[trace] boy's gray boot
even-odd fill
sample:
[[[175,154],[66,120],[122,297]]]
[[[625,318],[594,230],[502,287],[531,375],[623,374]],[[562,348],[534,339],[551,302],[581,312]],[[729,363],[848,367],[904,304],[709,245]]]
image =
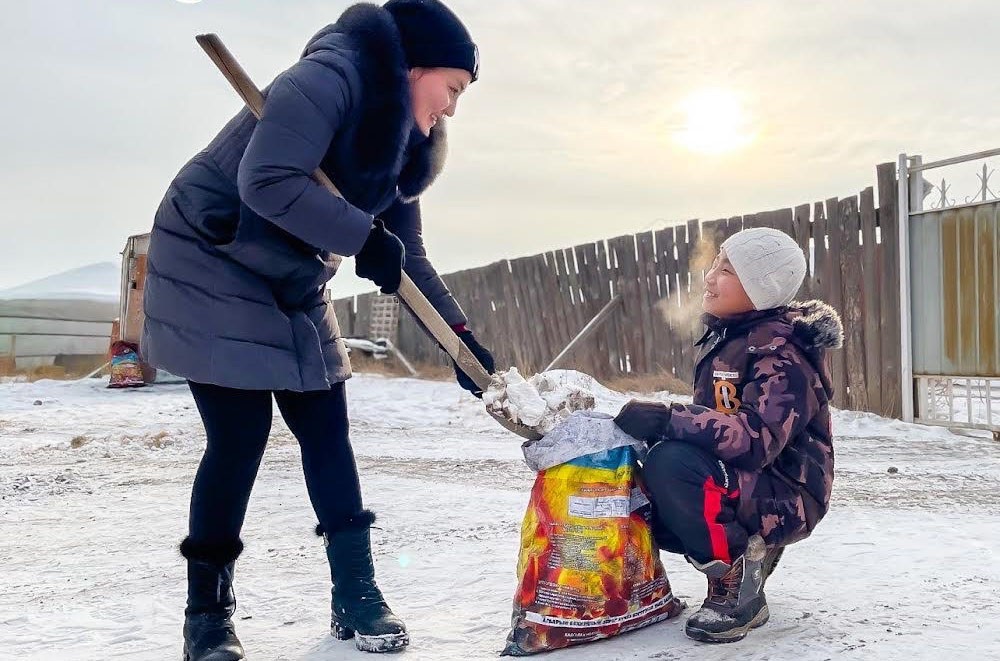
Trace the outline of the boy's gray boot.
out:
[[[719,561],[714,561],[703,565],[690,559],[691,563],[708,577],[708,595],[701,608],[687,620],[685,632],[689,637],[702,642],[733,642],[743,639],[751,629],[761,626],[769,620],[769,613],[763,589],[764,577],[763,564],[767,550],[761,537],[756,534],[750,538],[745,553],[730,564]]]

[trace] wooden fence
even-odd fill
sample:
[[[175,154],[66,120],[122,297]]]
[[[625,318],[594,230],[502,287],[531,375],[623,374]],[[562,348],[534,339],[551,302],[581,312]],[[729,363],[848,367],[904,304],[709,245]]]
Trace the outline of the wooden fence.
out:
[[[829,354],[837,406],[895,417],[900,416],[900,330],[897,186],[895,163],[877,166],[878,203],[873,186],[856,195],[773,211],[708,221],[694,220],[671,227],[500,262],[447,275],[443,279],[467,313],[480,340],[494,351],[499,366],[515,365],[529,375],[543,368],[616,293],[623,293],[623,304],[602,329],[571,355],[568,366],[604,379],[618,375],[668,372],[690,383],[696,354],[693,344],[704,331],[699,321],[703,276],[721,242],[730,235],[748,227],[775,227],[795,237],[809,257],[809,271],[798,298],[820,298],[839,310],[845,325],[845,348]],[[397,345],[412,361],[443,362],[445,358],[409,315],[401,315]],[[334,301],[335,310],[345,335],[367,337],[373,293]]]

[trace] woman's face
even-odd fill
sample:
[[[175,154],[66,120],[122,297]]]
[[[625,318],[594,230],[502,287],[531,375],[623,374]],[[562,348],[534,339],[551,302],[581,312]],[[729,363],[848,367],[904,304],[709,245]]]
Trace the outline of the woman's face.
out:
[[[735,316],[755,309],[723,248],[719,253],[705,277],[705,291],[703,297],[702,306],[704,311],[718,318],[725,318]]]
[[[417,127],[425,135],[429,135],[432,127],[444,116],[452,117],[455,113],[458,99],[471,82],[471,74],[463,69],[438,67],[432,68],[417,67],[410,70],[409,74],[411,102]]]

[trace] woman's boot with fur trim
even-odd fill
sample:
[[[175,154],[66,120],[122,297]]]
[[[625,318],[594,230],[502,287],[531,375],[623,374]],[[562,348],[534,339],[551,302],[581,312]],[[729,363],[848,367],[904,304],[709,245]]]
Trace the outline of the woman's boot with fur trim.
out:
[[[390,609],[375,581],[370,541],[370,528],[375,519],[373,512],[365,510],[330,530],[317,525],[317,533],[323,537],[330,566],[333,585],[331,631],[336,638],[343,640],[354,638],[358,650],[370,652],[389,652],[399,650],[409,645],[409,637],[404,624]]]
[[[245,659],[245,654],[231,620],[236,604],[232,584],[235,561],[242,551],[244,545],[239,540],[221,544],[202,544],[187,538],[180,545],[181,553],[187,560],[188,594],[183,633],[184,637],[184,661],[237,661]]]

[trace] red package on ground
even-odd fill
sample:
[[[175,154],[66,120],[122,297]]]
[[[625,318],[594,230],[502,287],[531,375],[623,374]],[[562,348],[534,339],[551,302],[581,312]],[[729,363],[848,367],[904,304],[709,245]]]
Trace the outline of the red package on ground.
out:
[[[503,655],[521,656],[615,636],[679,615],[686,605],[673,595],[649,526],[650,504],[637,481],[636,451],[629,445],[586,455],[538,472],[522,527],[518,572],[519,584],[515,597],[511,631]]]

